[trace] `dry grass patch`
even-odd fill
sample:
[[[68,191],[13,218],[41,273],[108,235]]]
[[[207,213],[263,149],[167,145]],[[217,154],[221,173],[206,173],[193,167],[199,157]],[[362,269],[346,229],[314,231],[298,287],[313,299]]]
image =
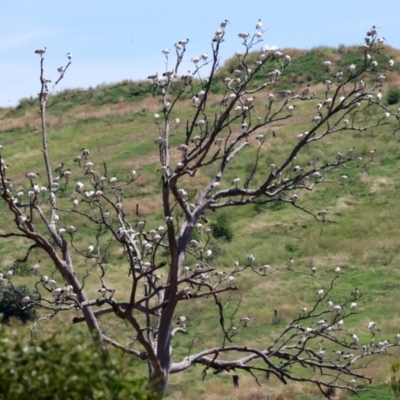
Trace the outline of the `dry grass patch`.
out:
[[[358,180],[363,184],[369,185],[371,182],[371,178],[367,172],[361,172],[358,176]]]
[[[153,199],[146,198],[146,200],[142,201],[138,201],[139,207],[139,212],[140,216],[146,215],[153,215],[155,214],[155,210],[157,210],[162,213],[162,202],[161,195],[160,197],[152,198]]]
[[[317,255],[312,258],[312,263],[316,268],[318,272],[326,271],[334,273],[334,269],[339,265],[342,269],[349,266],[350,253],[344,252],[333,252],[326,255]]]
[[[339,211],[349,211],[349,209],[352,209],[355,204],[356,206],[356,199],[355,197],[351,195],[347,195],[338,199],[336,205],[336,209]]]
[[[391,190],[394,188],[394,184],[392,180],[386,177],[379,176],[381,177],[379,177],[374,178],[374,179],[371,186],[370,193],[376,193],[384,190],[385,191]]]

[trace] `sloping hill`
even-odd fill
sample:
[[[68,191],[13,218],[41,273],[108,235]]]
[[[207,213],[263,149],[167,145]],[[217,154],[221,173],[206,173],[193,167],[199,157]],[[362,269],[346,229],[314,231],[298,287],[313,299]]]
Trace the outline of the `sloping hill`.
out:
[[[262,345],[283,328],[288,321],[314,302],[316,291],[323,286],[327,287],[335,274],[334,269],[339,266],[342,271],[334,290],[335,302],[348,301],[355,286],[364,294],[358,301],[357,313],[348,322],[343,338],[355,329],[362,342],[369,341],[370,335],[365,328],[369,320],[378,321],[385,339],[391,340],[400,328],[400,315],[396,305],[400,299],[398,279],[399,235],[397,203],[399,183],[400,148],[386,124],[377,128],[343,133],[311,146],[297,158],[300,165],[306,165],[310,159],[333,160],[338,151],[346,151],[355,146],[355,156],[363,157],[364,162],[351,161],[333,176],[331,182],[312,193],[299,194],[298,204],[315,212],[326,208],[333,223],[318,223],[310,216],[286,204],[254,205],[221,212],[230,220],[234,238],[232,242],[217,238],[213,243],[213,261],[221,270],[230,271],[235,260],[244,263],[247,254],[251,252],[259,265],[268,263],[273,267],[283,267],[290,256],[295,260],[295,273],[283,270],[264,279],[243,273],[239,293],[233,294],[228,310],[233,314],[237,304],[241,299],[240,315],[233,317],[238,321],[243,315],[251,315],[256,321],[241,333],[239,341],[256,345]],[[159,100],[151,96],[151,85],[147,82],[125,82],[90,90],[68,90],[53,96],[48,103],[49,141],[51,157],[55,165],[63,160],[71,170],[72,176],[64,194],[60,191],[60,202],[70,204],[69,188],[85,176],[73,160],[83,147],[91,149],[91,157],[100,171],[106,161],[109,176],[116,175],[120,180],[127,179],[130,169],[136,169],[140,175],[138,180],[124,191],[124,209],[134,220],[146,218],[148,226],[158,226],[161,219],[157,147],[158,128],[153,115],[162,108]],[[293,60],[280,84],[269,89],[281,104],[278,93],[288,90],[295,92],[310,84],[317,97],[309,102],[298,101],[294,115],[268,128],[277,134],[264,144],[260,151],[260,164],[266,171],[271,163],[279,163],[297,140],[297,135],[309,129],[318,102],[325,97],[325,76],[320,65],[327,57],[343,70],[360,55],[354,47],[337,49],[319,48],[310,51],[288,50]],[[2,156],[10,167],[7,172],[12,178],[14,186],[27,189],[26,171],[43,172],[36,100],[24,99],[16,109],[1,110],[0,142],[4,147]],[[315,389],[292,384],[286,389],[277,380],[263,381],[259,390],[251,376],[241,376],[241,389],[231,392],[231,375],[209,376],[203,383],[200,378],[201,368],[172,377],[167,396],[172,399],[262,398],[264,394],[281,392],[287,398],[295,398],[300,391],[308,399],[320,398]],[[221,336],[211,303],[198,301],[190,311],[190,335],[176,338],[176,357],[182,357],[219,341]],[[187,93],[177,105],[171,118],[179,117],[182,122],[171,138],[173,162],[178,162],[179,152],[175,149],[182,142],[186,121],[191,120],[194,110],[190,105],[191,93]],[[251,167],[259,143],[251,137],[245,160],[239,158],[232,165],[220,186],[228,188],[233,177],[244,178]],[[107,267],[107,280],[110,285],[118,282],[121,292],[129,288],[120,282],[126,271],[123,254],[115,249]],[[85,220],[67,215],[61,224],[73,223],[78,229],[74,241],[84,250],[97,232]],[[219,71],[219,76],[209,100],[217,113],[224,94],[223,79],[237,67],[237,59],[231,58]],[[0,247],[1,270],[5,269],[20,253],[21,241],[10,241]],[[382,382],[388,374],[390,359],[378,357],[366,370]],[[383,101],[387,102],[390,89],[395,93],[399,82],[399,72],[386,71],[387,79],[383,87]],[[211,169],[186,180],[187,187],[192,190],[208,181],[216,173]],[[87,265],[83,262],[77,269],[79,274],[93,272],[87,282],[96,281],[95,265]],[[268,103],[264,93],[256,99],[255,113],[262,113]],[[29,274],[16,277],[15,283],[33,283],[34,279]],[[70,316],[60,316],[56,324],[62,327],[69,327]],[[114,332],[127,330],[121,323],[110,322],[109,329]],[[43,273],[51,274],[53,267],[49,261],[43,261]],[[378,64],[386,65],[388,59],[387,52],[378,55]],[[39,331],[45,334],[54,328],[50,324],[39,326]],[[345,186],[339,186],[339,176],[344,173],[349,177]],[[400,51],[390,48],[390,54],[400,63]],[[366,107],[354,117],[361,121],[368,112]],[[255,79],[254,85],[262,83],[268,70]],[[212,224],[219,212],[206,216]],[[5,216],[0,225],[0,231],[9,221]],[[32,258],[40,258],[40,252],[34,250]],[[371,149],[377,150],[373,158],[368,154]],[[317,273],[311,274],[310,265],[315,266]],[[394,113],[400,105],[390,104]],[[83,328],[73,326],[72,333]],[[183,304],[178,312],[186,313]],[[188,258],[188,264],[194,264],[194,260]],[[234,129],[240,130],[240,121]],[[134,215],[138,205],[139,216]],[[193,92],[199,87],[195,82]]]

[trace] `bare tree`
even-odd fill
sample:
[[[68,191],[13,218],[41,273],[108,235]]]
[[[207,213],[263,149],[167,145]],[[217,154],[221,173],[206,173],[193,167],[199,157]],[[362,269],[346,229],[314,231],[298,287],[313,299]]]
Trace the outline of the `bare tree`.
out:
[[[89,149],[83,148],[75,163],[82,180],[69,188],[70,171],[62,164],[55,167],[51,161],[46,124],[46,105],[52,92],[71,64],[70,56],[66,68],[60,68],[60,77],[50,90],[44,74],[44,52],[40,53],[41,85],[39,100],[46,186],[37,185],[38,173],[27,172],[28,193],[16,193],[1,158],[1,186],[2,208],[13,215],[14,227],[1,234],[0,238],[25,238],[30,244],[21,262],[27,262],[33,249],[41,249],[53,262],[65,286],[57,286],[55,281],[38,274],[40,265],[32,272],[39,275],[36,287],[41,295],[37,300],[15,297],[22,307],[42,307],[50,312],[39,320],[49,319],[58,312],[78,309],[81,313],[72,323],[85,323],[99,347],[106,352],[108,344],[148,363],[149,379],[161,394],[165,391],[170,374],[182,372],[197,364],[204,366],[203,374],[245,370],[258,382],[260,374],[274,375],[283,382],[294,381],[312,382],[328,399],[334,387],[357,391],[356,380],[367,382],[371,379],[360,371],[375,354],[384,354],[394,344],[360,345],[357,335],[349,333],[347,341],[336,335],[343,330],[343,321],[352,313],[349,302],[324,306],[337,278],[332,280],[330,287],[318,291],[314,307],[295,318],[263,348],[253,348],[240,343],[240,332],[253,324],[252,317],[243,318],[240,329],[234,326],[234,315],[227,315],[226,306],[231,300],[228,293],[240,290],[237,274],[243,271],[264,277],[281,269],[293,269],[291,264],[273,269],[265,265],[260,268],[250,253],[246,263],[226,273],[217,274],[211,260],[211,229],[207,227],[207,212],[252,204],[287,203],[311,216],[321,223],[331,223],[327,209],[315,212],[300,205],[297,199],[301,191],[311,192],[321,183],[345,186],[345,175],[338,181],[329,180],[331,173],[340,167],[355,167],[373,160],[373,151],[369,160],[355,160],[351,150],[328,162],[315,159],[304,165],[297,165],[296,157],[315,143],[344,131],[362,131],[384,125],[396,132],[389,121],[400,118],[373,96],[385,78],[385,72],[372,67],[371,55],[381,50],[375,43],[377,33],[374,27],[359,50],[359,59],[345,71],[337,71],[328,59],[320,66],[326,73],[326,91],[320,98],[307,87],[301,94],[286,91],[282,100],[273,94],[275,85],[281,80],[292,59],[278,48],[265,46],[254,54],[253,49],[262,41],[260,22],[256,34],[239,33],[244,51],[236,53],[237,67],[223,82],[224,92],[217,107],[210,100],[212,86],[222,81],[219,72],[220,51],[225,39],[226,21],[211,40],[211,54],[193,58],[194,70],[180,77],[179,70],[189,45],[187,39],[175,44],[175,63],[170,67],[171,54],[165,50],[166,68],[164,73],[151,76],[153,96],[162,98],[162,113],[154,115],[159,157],[159,181],[161,188],[164,223],[155,229],[148,229],[146,221],[124,211],[124,194],[130,185],[134,185],[139,174],[132,170],[130,179],[123,182],[107,176],[107,162],[99,160],[103,172],[93,168]],[[190,331],[189,317],[176,314],[178,304],[184,302],[189,316],[192,302],[200,299],[214,303],[223,338],[220,344],[179,360],[173,358],[174,336]],[[261,149],[268,140],[273,147],[274,136],[273,125],[294,115],[296,104],[318,101],[317,110],[308,130],[298,136],[298,140],[281,164],[271,165],[267,171],[260,167]],[[130,292],[127,298],[117,300],[115,293],[119,288],[107,286],[106,262],[111,250],[116,247],[122,248],[129,271]],[[75,227],[71,225],[59,226],[60,214],[65,222],[76,213],[97,229],[96,239],[84,252],[74,240]],[[257,144],[253,166],[244,181],[236,177],[229,186],[224,179],[234,160],[241,157],[253,138]],[[87,276],[75,273],[75,265],[83,259],[95,261],[99,268],[101,285],[96,298],[89,298],[87,291]],[[134,346],[124,337],[109,337],[102,327],[102,316],[108,314],[111,318],[122,319],[134,331]],[[177,102],[190,93],[192,117],[182,122],[174,112]],[[323,340],[336,344],[337,350],[333,357],[315,345]],[[203,170],[214,177],[203,188],[196,183],[196,175]],[[11,275],[1,276],[1,290],[12,290]],[[300,375],[291,368],[295,364],[319,373]],[[181,136],[181,144],[175,149],[169,143],[173,135]],[[193,178],[191,188],[181,186],[184,177]],[[194,270],[184,265],[189,258],[197,262]],[[366,76],[374,82],[369,88],[362,82]],[[371,335],[376,332],[376,325],[370,327]],[[261,101],[265,101],[265,107],[255,107]],[[194,232],[202,239],[196,241]]]

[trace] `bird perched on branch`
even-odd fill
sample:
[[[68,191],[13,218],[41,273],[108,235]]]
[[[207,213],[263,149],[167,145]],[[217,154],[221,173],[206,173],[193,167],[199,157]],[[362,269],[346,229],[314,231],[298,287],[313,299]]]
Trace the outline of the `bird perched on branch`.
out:
[[[31,271],[35,273],[36,276],[37,272],[41,265],[41,261],[40,260],[32,267]]]
[[[35,53],[40,55],[43,56],[43,55],[46,51],[46,47],[45,47],[43,48],[42,48],[35,50]]]

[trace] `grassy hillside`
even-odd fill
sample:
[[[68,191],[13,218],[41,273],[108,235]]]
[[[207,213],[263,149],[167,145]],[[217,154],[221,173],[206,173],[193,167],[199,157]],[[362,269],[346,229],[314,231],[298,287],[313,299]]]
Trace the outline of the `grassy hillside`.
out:
[[[316,291],[322,287],[328,287],[335,274],[334,269],[339,266],[343,272],[335,283],[333,299],[336,304],[351,299],[351,292],[356,286],[362,293],[355,316],[347,319],[343,339],[351,332],[357,333],[362,343],[369,342],[371,334],[365,329],[369,321],[377,321],[382,331],[375,340],[392,339],[400,329],[400,310],[395,306],[400,300],[399,279],[400,247],[399,242],[398,203],[400,148],[386,125],[363,132],[344,132],[308,146],[298,157],[298,165],[305,165],[311,158],[320,157],[323,162],[333,160],[338,151],[346,151],[355,146],[355,156],[363,157],[364,163],[350,162],[333,174],[330,183],[320,186],[311,193],[299,193],[298,203],[314,212],[327,208],[332,223],[319,223],[309,215],[287,204],[254,205],[223,211],[230,219],[234,236],[232,243],[221,239],[213,240],[213,264],[224,271],[232,270],[235,259],[243,265],[249,252],[255,256],[257,266],[268,263],[274,268],[284,266],[289,256],[295,260],[294,272],[283,270],[264,278],[243,272],[237,278],[240,290],[231,294],[227,312],[233,314],[240,300],[240,311],[232,318],[237,326],[243,316],[249,315],[256,320],[236,337],[237,343],[258,346],[266,345],[293,317],[299,315],[303,306],[310,307],[316,299]],[[101,171],[103,159],[107,164],[108,176],[116,175],[121,181],[128,179],[130,169],[139,172],[139,179],[124,192],[123,206],[133,223],[144,218],[150,230],[162,223],[156,139],[159,133],[152,114],[161,110],[159,99],[152,97],[149,82],[124,82],[89,90],[66,90],[48,100],[49,143],[51,158],[54,166],[63,160],[72,171],[69,186],[58,194],[60,204],[71,205],[70,193],[76,182],[84,178],[82,170],[72,162],[83,146],[90,149],[96,170]],[[353,48],[321,48],[305,51],[291,49],[284,53],[292,54],[292,62],[279,86],[269,89],[273,93],[289,89],[296,93],[309,83],[319,98],[309,102],[298,102],[293,116],[270,127],[277,134],[261,148],[261,169],[267,170],[271,163],[279,164],[296,142],[296,136],[311,127],[317,103],[325,97],[324,74],[319,65],[327,57],[335,61],[335,67],[345,67],[359,56]],[[268,381],[261,376],[259,388],[252,377],[241,374],[239,390],[233,388],[230,374],[208,375],[202,382],[200,366],[171,378],[167,399],[276,399],[321,399],[318,389],[291,382],[286,388],[273,377]],[[41,149],[37,100],[23,99],[18,107],[0,111],[0,142],[4,147],[2,156],[10,167],[7,173],[12,179],[15,188],[29,188],[25,174],[30,171],[44,173]],[[196,301],[188,311],[183,302],[177,312],[190,317],[189,335],[174,337],[174,360],[219,343],[222,337],[213,304],[209,299]],[[106,268],[107,285],[118,287],[117,298],[122,298],[129,289],[125,257],[119,249],[113,247]],[[220,186],[227,188],[234,177],[245,178],[258,147],[256,139],[252,137],[243,157],[233,161]],[[179,117],[182,123],[171,139],[173,163],[179,160],[178,145],[182,143],[186,121],[194,117],[188,94],[175,108],[171,118]],[[382,385],[389,374],[389,367],[394,357],[377,357],[364,372],[373,376],[378,398],[384,399],[387,389]],[[73,242],[84,251],[96,235],[96,229],[81,218],[67,214],[60,222],[64,225],[73,224],[78,228]],[[46,335],[57,327],[69,335],[86,329],[81,325],[70,325],[73,312],[39,324],[35,331],[36,335]],[[2,272],[23,255],[24,240],[9,240],[0,244],[0,268]],[[237,61],[233,58],[222,67],[209,100],[217,113],[224,93],[222,81],[236,66]],[[81,276],[91,272],[86,281],[91,295],[96,296],[100,284],[96,274],[96,266],[77,258],[76,272]],[[185,181],[186,189],[194,189],[209,182],[215,171],[210,168]],[[387,71],[388,78],[383,88],[385,102],[390,88],[399,86],[400,79],[397,71]],[[52,275],[54,267],[35,249],[30,260],[43,259],[42,274]],[[13,282],[32,286],[35,281],[31,274],[19,272]],[[108,332],[127,332],[128,328],[119,321],[109,318]],[[400,51],[391,49],[378,57],[379,63],[386,63],[388,53],[400,63]],[[256,112],[262,113],[267,104],[266,94],[261,94],[256,102]],[[12,222],[1,207],[0,232]],[[339,176],[345,172],[349,177],[345,187],[338,185]],[[367,106],[355,117],[361,122],[369,110]],[[376,149],[376,156],[367,163],[370,149]],[[206,216],[212,224],[218,213]],[[318,270],[314,276],[309,270],[312,264]],[[186,264],[193,265],[195,261],[189,257]],[[390,109],[397,110],[400,104],[393,104]],[[28,327],[21,327],[22,331],[28,334]],[[253,84],[262,82],[260,75]],[[139,215],[134,215],[138,203]],[[279,318],[274,318],[275,309]],[[240,130],[239,121],[235,129]]]

